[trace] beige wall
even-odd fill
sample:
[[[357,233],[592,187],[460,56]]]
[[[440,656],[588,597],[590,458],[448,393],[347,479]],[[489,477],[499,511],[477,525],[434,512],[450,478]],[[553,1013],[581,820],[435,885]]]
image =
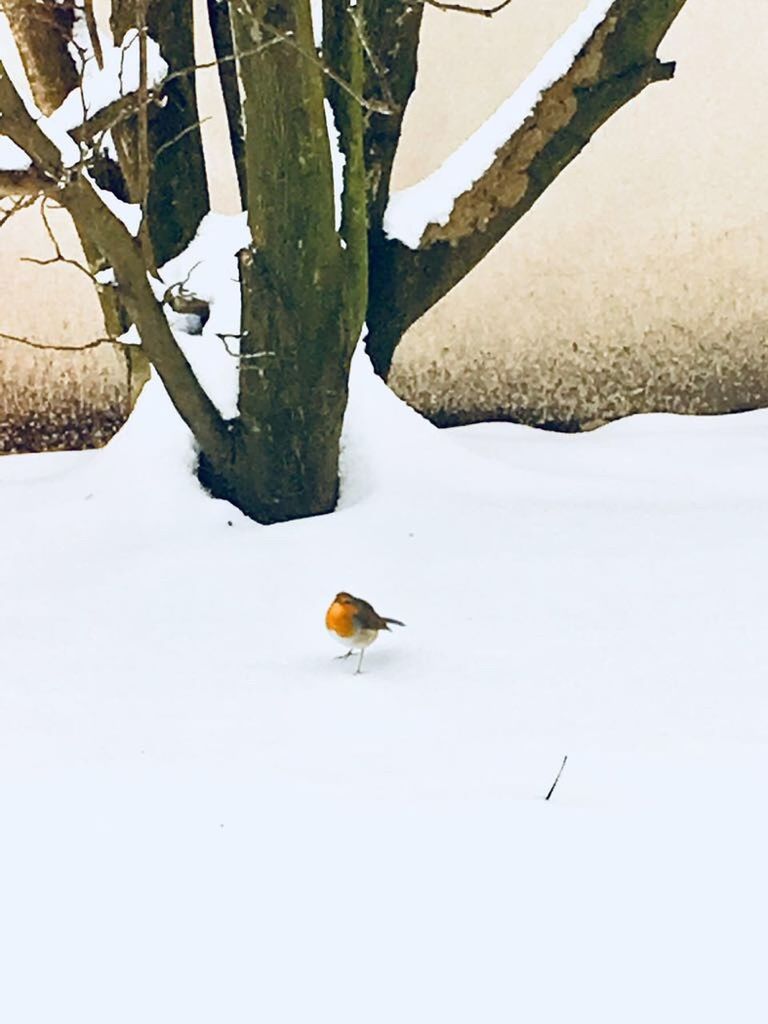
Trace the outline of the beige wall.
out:
[[[104,331],[97,296],[87,277],[74,266],[43,267],[25,260],[51,258],[55,252],[48,238],[37,209],[17,213],[0,231],[0,279],[3,283],[0,304],[0,332],[28,339],[39,345],[61,346],[72,350],[52,353],[0,338],[0,451],[86,446],[109,437],[128,411],[128,378],[125,358],[109,344],[79,352],[76,348],[97,341]],[[51,211],[49,221],[69,257],[82,256],[70,220],[62,211]]]
[[[626,412],[651,408],[703,411],[768,404],[768,288],[768,188],[765,183],[768,94],[762,83],[768,16],[766,0],[689,0],[660,54],[679,63],[675,81],[653,86],[612,120],[488,259],[410,332],[396,356],[392,383],[423,410],[507,414],[538,422],[594,422]],[[409,109],[395,185],[408,185],[431,171],[513,90],[586,0],[517,0],[492,20],[426,10],[417,93]],[[33,213],[26,213],[0,231],[0,271],[4,283],[0,330],[57,343],[81,344],[101,332],[97,305],[86,280],[74,269],[44,269],[19,262],[20,255],[50,256],[50,247]],[[0,342],[0,422],[26,402],[56,408],[72,400],[118,407],[125,389],[125,370],[110,349],[56,358],[53,363],[10,343]],[[231,166],[210,122],[214,201],[219,209],[233,210]],[[214,93],[205,90],[202,114],[216,113]]]

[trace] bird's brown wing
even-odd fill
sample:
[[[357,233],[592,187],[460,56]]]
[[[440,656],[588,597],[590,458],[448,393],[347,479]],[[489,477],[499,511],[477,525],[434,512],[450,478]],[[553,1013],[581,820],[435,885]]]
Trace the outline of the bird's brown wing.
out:
[[[354,618],[357,628],[379,630],[387,628],[387,624],[384,618],[379,615],[369,603],[362,599],[356,598],[357,606]]]

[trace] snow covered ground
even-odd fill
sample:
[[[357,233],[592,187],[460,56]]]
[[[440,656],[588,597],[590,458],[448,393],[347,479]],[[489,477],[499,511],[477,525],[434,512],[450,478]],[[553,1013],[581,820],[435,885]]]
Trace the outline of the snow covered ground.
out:
[[[554,436],[500,423],[438,432],[397,401],[357,357],[345,440],[343,501],[335,515],[264,529],[200,492],[189,473],[190,443],[158,384],[147,388],[132,419],[104,451],[0,459],[4,600],[0,688],[0,1019],[11,1024],[241,1024],[402,1024],[764,1022],[768,1011],[765,982],[768,732],[765,629],[768,598],[768,412],[719,419],[635,418],[584,436]],[[339,588],[357,593],[409,626],[372,646],[357,678],[323,628],[324,609]],[[565,753],[569,761],[551,802],[543,800]]]

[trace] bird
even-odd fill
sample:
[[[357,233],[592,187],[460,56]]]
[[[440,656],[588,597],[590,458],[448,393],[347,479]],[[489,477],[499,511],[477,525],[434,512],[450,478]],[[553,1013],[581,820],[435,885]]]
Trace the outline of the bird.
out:
[[[339,657],[347,658],[357,649],[360,653],[355,674],[360,674],[363,657],[366,648],[373,643],[381,630],[389,630],[390,625],[406,626],[402,621],[388,617],[380,616],[367,601],[342,591],[336,595],[326,613],[325,621],[327,629],[334,634],[339,641],[349,648],[347,654]]]

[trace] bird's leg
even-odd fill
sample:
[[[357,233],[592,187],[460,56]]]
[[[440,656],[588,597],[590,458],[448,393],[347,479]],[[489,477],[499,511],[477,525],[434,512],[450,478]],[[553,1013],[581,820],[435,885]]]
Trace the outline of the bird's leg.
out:
[[[347,653],[343,655],[335,656],[334,660],[344,660],[350,657],[353,653],[353,649],[351,647],[347,652]]]
[[[358,665],[354,674],[361,674],[361,666],[365,649],[366,648],[361,648],[359,658]]]

